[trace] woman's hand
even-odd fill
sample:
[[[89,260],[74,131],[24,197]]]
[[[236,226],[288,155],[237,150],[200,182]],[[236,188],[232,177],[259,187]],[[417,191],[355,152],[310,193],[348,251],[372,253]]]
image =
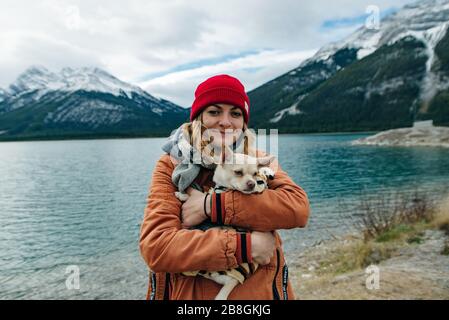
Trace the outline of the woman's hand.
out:
[[[185,191],[190,197],[183,203],[181,215],[182,215],[182,228],[189,228],[198,225],[208,218],[207,217],[204,212],[204,199],[206,194],[190,187]],[[209,203],[206,203],[207,207],[206,210],[208,210],[210,206]]]
[[[275,238],[272,232],[265,232],[253,231],[251,234],[251,249],[252,257],[253,261],[258,263],[262,265],[266,265],[270,263],[270,261],[274,254],[275,248]]]

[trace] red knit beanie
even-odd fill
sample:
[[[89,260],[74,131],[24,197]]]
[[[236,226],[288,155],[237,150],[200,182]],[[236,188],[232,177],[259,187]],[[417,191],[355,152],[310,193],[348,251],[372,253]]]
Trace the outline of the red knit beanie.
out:
[[[199,85],[195,91],[195,99],[191,109],[190,120],[192,121],[207,107],[213,104],[217,104],[221,103],[230,104],[241,109],[243,113],[245,123],[248,123],[249,117],[249,99],[242,84],[238,79],[228,75],[218,75],[207,79]]]

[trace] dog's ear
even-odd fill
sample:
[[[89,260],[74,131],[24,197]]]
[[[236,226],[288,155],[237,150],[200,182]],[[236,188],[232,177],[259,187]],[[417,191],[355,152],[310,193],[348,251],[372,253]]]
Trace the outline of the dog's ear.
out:
[[[258,167],[265,167],[270,165],[275,159],[276,158],[272,155],[269,155],[269,156],[257,158],[257,163]]]
[[[223,149],[224,154],[222,154],[222,163],[228,164],[232,164],[233,158],[233,152],[230,147],[225,145]]]

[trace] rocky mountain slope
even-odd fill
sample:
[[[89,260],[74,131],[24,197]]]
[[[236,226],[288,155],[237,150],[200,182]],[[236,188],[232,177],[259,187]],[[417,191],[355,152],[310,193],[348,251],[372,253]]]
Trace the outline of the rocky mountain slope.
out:
[[[64,68],[58,73],[52,72],[43,67],[32,66],[20,75],[7,89],[0,90],[0,139],[4,140],[15,139],[28,139],[72,137],[144,136],[165,135],[180,124],[188,119],[188,111],[168,101],[154,97],[140,88],[121,81],[103,70],[96,68],[84,68],[78,69]]]
[[[342,41],[330,44],[322,48],[312,57],[293,70],[257,88],[249,93],[252,104],[252,125],[259,128],[277,128],[282,132],[315,132],[381,130],[409,126],[416,120],[434,119],[435,125],[449,125],[449,0],[424,0],[407,6],[383,19],[380,23],[380,30],[368,29],[364,26]]]

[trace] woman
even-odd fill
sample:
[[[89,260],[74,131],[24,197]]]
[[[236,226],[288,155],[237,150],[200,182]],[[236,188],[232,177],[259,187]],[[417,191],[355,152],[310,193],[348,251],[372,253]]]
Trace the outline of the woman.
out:
[[[237,152],[263,154],[251,148],[251,138],[247,125],[249,118],[249,99],[240,80],[226,75],[220,75],[209,78],[196,89],[190,117],[191,122],[183,125],[172,135],[163,149],[166,153],[159,160],[154,170],[140,237],[140,251],[150,270],[150,281],[147,299],[181,299],[206,300],[213,299],[222,286],[201,276],[194,277],[182,275],[181,272],[197,270],[219,271],[237,267],[239,263],[255,261],[260,265],[256,272],[230,293],[229,299],[253,300],[258,299],[294,299],[279,235],[275,230],[302,227],[306,225],[309,213],[309,205],[306,193],[277,165],[274,179],[269,181],[268,189],[260,194],[245,194],[232,190],[221,193],[214,193],[207,202],[206,193],[214,184],[212,180],[214,163],[206,163],[195,155],[201,155],[206,144],[202,138],[206,130],[208,141],[217,153],[218,141],[223,141]],[[210,217],[213,223],[244,228],[253,232],[238,232],[234,229],[211,228],[203,230],[193,229]],[[176,190],[188,192],[189,199],[182,204],[175,196]],[[199,186],[195,190],[192,185]]]

